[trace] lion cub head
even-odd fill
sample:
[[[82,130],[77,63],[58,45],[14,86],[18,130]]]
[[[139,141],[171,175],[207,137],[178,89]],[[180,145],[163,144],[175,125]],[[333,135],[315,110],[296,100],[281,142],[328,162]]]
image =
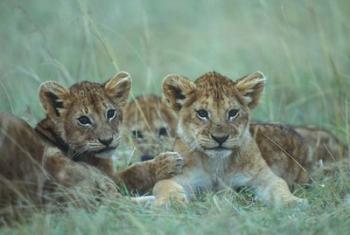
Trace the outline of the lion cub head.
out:
[[[210,72],[202,76],[193,82],[179,75],[168,75],[163,82],[163,92],[166,99],[169,104],[178,114],[177,136],[191,149],[203,152],[210,157],[225,157],[229,156],[235,147],[241,146],[245,136],[249,134],[249,130],[250,110],[257,105],[264,87],[265,78],[262,73],[256,72],[234,81],[216,72]]]
[[[80,83],[75,84],[68,89],[58,83],[51,81],[46,82],[41,85],[39,89],[39,97],[47,116],[41,126],[46,132],[51,142],[55,145],[59,145],[72,155],[77,156],[88,154],[94,154],[99,157],[110,156],[112,151],[116,148],[120,141],[119,128],[123,118],[122,109],[127,101],[131,85],[130,77],[128,73],[124,72],[120,72],[107,82],[103,84],[85,81]]]
[[[167,105],[160,97],[153,95],[147,95],[143,96],[140,96],[129,102],[125,109],[124,115],[125,119],[125,134],[131,137],[133,143],[141,156],[140,161],[148,160],[153,158],[161,152],[172,150],[173,145],[175,138],[175,131],[177,120],[176,113],[170,108]]]

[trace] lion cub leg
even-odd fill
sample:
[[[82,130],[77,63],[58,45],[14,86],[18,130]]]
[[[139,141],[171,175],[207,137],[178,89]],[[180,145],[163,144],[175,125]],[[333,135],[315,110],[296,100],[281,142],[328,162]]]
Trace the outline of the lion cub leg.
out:
[[[156,183],[156,184],[153,189],[153,193],[155,197],[155,200],[154,205],[157,206],[168,206],[171,201],[178,202],[176,203],[184,204],[188,203],[188,199],[186,195],[186,192],[183,186],[182,186],[172,179],[165,179],[167,180],[162,180]]]
[[[94,195],[105,194],[112,195],[118,197],[121,195],[113,179],[106,175],[97,168],[86,163],[73,161],[67,157],[58,149],[54,147],[48,147],[45,151],[42,166],[45,171],[48,175],[50,180],[47,181],[46,190],[55,192],[59,188],[63,190],[70,190],[73,192],[75,189],[81,192],[86,192],[86,194],[94,193]]]
[[[54,147],[47,147],[45,151],[44,156],[42,163],[43,168],[52,178],[56,183],[65,187],[73,187],[83,181],[89,181],[91,177],[90,178],[91,173],[88,169],[95,169],[84,163],[79,163],[75,162],[68,158],[58,149]],[[91,182],[91,186],[94,187],[94,182]],[[97,168],[95,171],[97,172]]]
[[[299,198],[295,196],[291,193],[287,184],[283,179],[275,175],[269,167],[265,165],[254,178],[251,182],[251,186],[254,188],[258,198],[268,205],[281,206],[293,206],[299,204],[306,205],[308,204],[306,199]]]
[[[135,191],[141,193],[147,192],[152,188],[157,181],[169,178],[182,172],[182,170],[184,163],[183,158],[176,152],[165,152],[160,154],[152,160],[141,162],[136,163],[126,169],[122,171],[117,174],[116,179],[117,183],[123,185],[130,191]]]

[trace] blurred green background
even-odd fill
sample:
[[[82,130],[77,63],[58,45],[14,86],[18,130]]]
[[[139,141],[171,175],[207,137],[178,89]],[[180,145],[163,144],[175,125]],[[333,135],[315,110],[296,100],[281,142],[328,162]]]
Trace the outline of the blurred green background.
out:
[[[254,113],[254,119],[265,121],[282,122],[320,126],[335,130],[344,139],[349,141],[350,103],[350,42],[350,2],[346,0],[333,1],[319,0],[279,1],[275,0],[263,1],[190,1],[186,0],[170,1],[154,0],[106,1],[88,0],[84,1],[4,0],[0,4],[0,111],[12,112],[34,123],[43,116],[36,93],[40,83],[46,80],[56,80],[68,86],[81,80],[104,81],[118,71],[123,70],[130,72],[133,78],[133,94],[161,93],[160,86],[163,77],[169,73],[178,73],[194,79],[206,72],[213,70],[234,78],[259,70],[264,72],[268,79],[267,87],[262,103]]]
[[[261,105],[252,113],[255,120],[319,126],[329,129],[350,144],[350,0],[233,0],[221,1],[179,0],[175,1],[155,0],[62,0],[58,1],[38,0],[0,0],[0,111],[12,112],[34,124],[44,116],[37,95],[37,90],[40,83],[47,80],[55,80],[67,86],[82,80],[104,81],[118,71],[123,70],[130,72],[133,78],[133,94],[161,93],[160,85],[164,76],[169,73],[178,73],[194,79],[206,72],[214,70],[235,79],[257,70],[264,72],[268,80]],[[73,207],[63,214],[41,213],[34,215],[31,223],[10,227],[0,228],[0,234],[220,234],[349,234],[350,224],[349,174],[339,172],[333,179],[321,175],[309,189],[296,189],[296,195],[308,198],[311,206],[307,209],[290,208],[282,210],[265,207],[236,192],[209,194],[185,208],[173,208],[169,210],[158,210],[133,204],[122,198],[111,202],[107,201],[91,212]]]

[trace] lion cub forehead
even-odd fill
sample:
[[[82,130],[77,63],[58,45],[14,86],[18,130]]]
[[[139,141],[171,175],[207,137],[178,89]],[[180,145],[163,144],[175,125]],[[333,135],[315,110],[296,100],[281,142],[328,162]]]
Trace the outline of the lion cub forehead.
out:
[[[70,93],[74,95],[83,97],[92,94],[103,94],[104,92],[103,86],[101,84],[92,82],[85,81],[72,85],[70,88]]]
[[[73,85],[70,89],[70,93],[79,100],[88,100],[89,102],[93,102],[98,101],[107,100],[107,96],[103,87],[103,85],[96,83],[84,81],[85,82],[78,83]]]
[[[145,118],[148,120],[152,120],[157,118],[161,118],[163,112],[164,107],[166,108],[165,104],[162,102],[161,97],[160,97],[153,95],[147,95],[143,96],[139,96],[134,99],[136,100],[131,101],[126,111],[130,116],[132,115],[142,119]]]
[[[85,113],[100,111],[102,111],[109,107],[111,102],[110,101],[105,92],[104,88],[102,84],[91,82],[85,81],[83,82],[77,83],[70,87],[70,94],[74,97],[72,101],[73,103],[74,104],[82,107]]]
[[[200,96],[211,97],[215,99],[223,100],[224,98],[228,96],[232,96],[238,94],[238,92],[236,88],[235,87],[235,82],[233,81],[229,78],[216,72],[210,72],[203,75],[194,81],[195,84],[197,89],[200,94]]]

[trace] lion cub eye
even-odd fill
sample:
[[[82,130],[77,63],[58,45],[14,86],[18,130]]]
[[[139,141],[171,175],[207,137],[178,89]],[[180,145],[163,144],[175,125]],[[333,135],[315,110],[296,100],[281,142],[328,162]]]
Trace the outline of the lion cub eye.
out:
[[[203,109],[198,110],[196,111],[197,115],[200,119],[209,119],[209,115],[207,111]]]
[[[168,136],[168,133],[166,128],[165,127],[161,127],[159,130],[159,136],[163,136],[164,137]]]
[[[113,120],[116,116],[116,110],[114,109],[109,109],[107,112],[106,116],[108,117],[106,118],[110,121]]]
[[[133,130],[132,133],[133,137],[136,138],[141,138],[139,139],[143,138],[143,135],[141,131],[137,130]]]
[[[239,111],[238,109],[231,109],[228,113],[228,119],[231,121],[235,119],[238,115]]]
[[[88,116],[82,115],[84,116],[80,116],[78,119],[79,124],[83,126],[90,126],[92,123]]]

